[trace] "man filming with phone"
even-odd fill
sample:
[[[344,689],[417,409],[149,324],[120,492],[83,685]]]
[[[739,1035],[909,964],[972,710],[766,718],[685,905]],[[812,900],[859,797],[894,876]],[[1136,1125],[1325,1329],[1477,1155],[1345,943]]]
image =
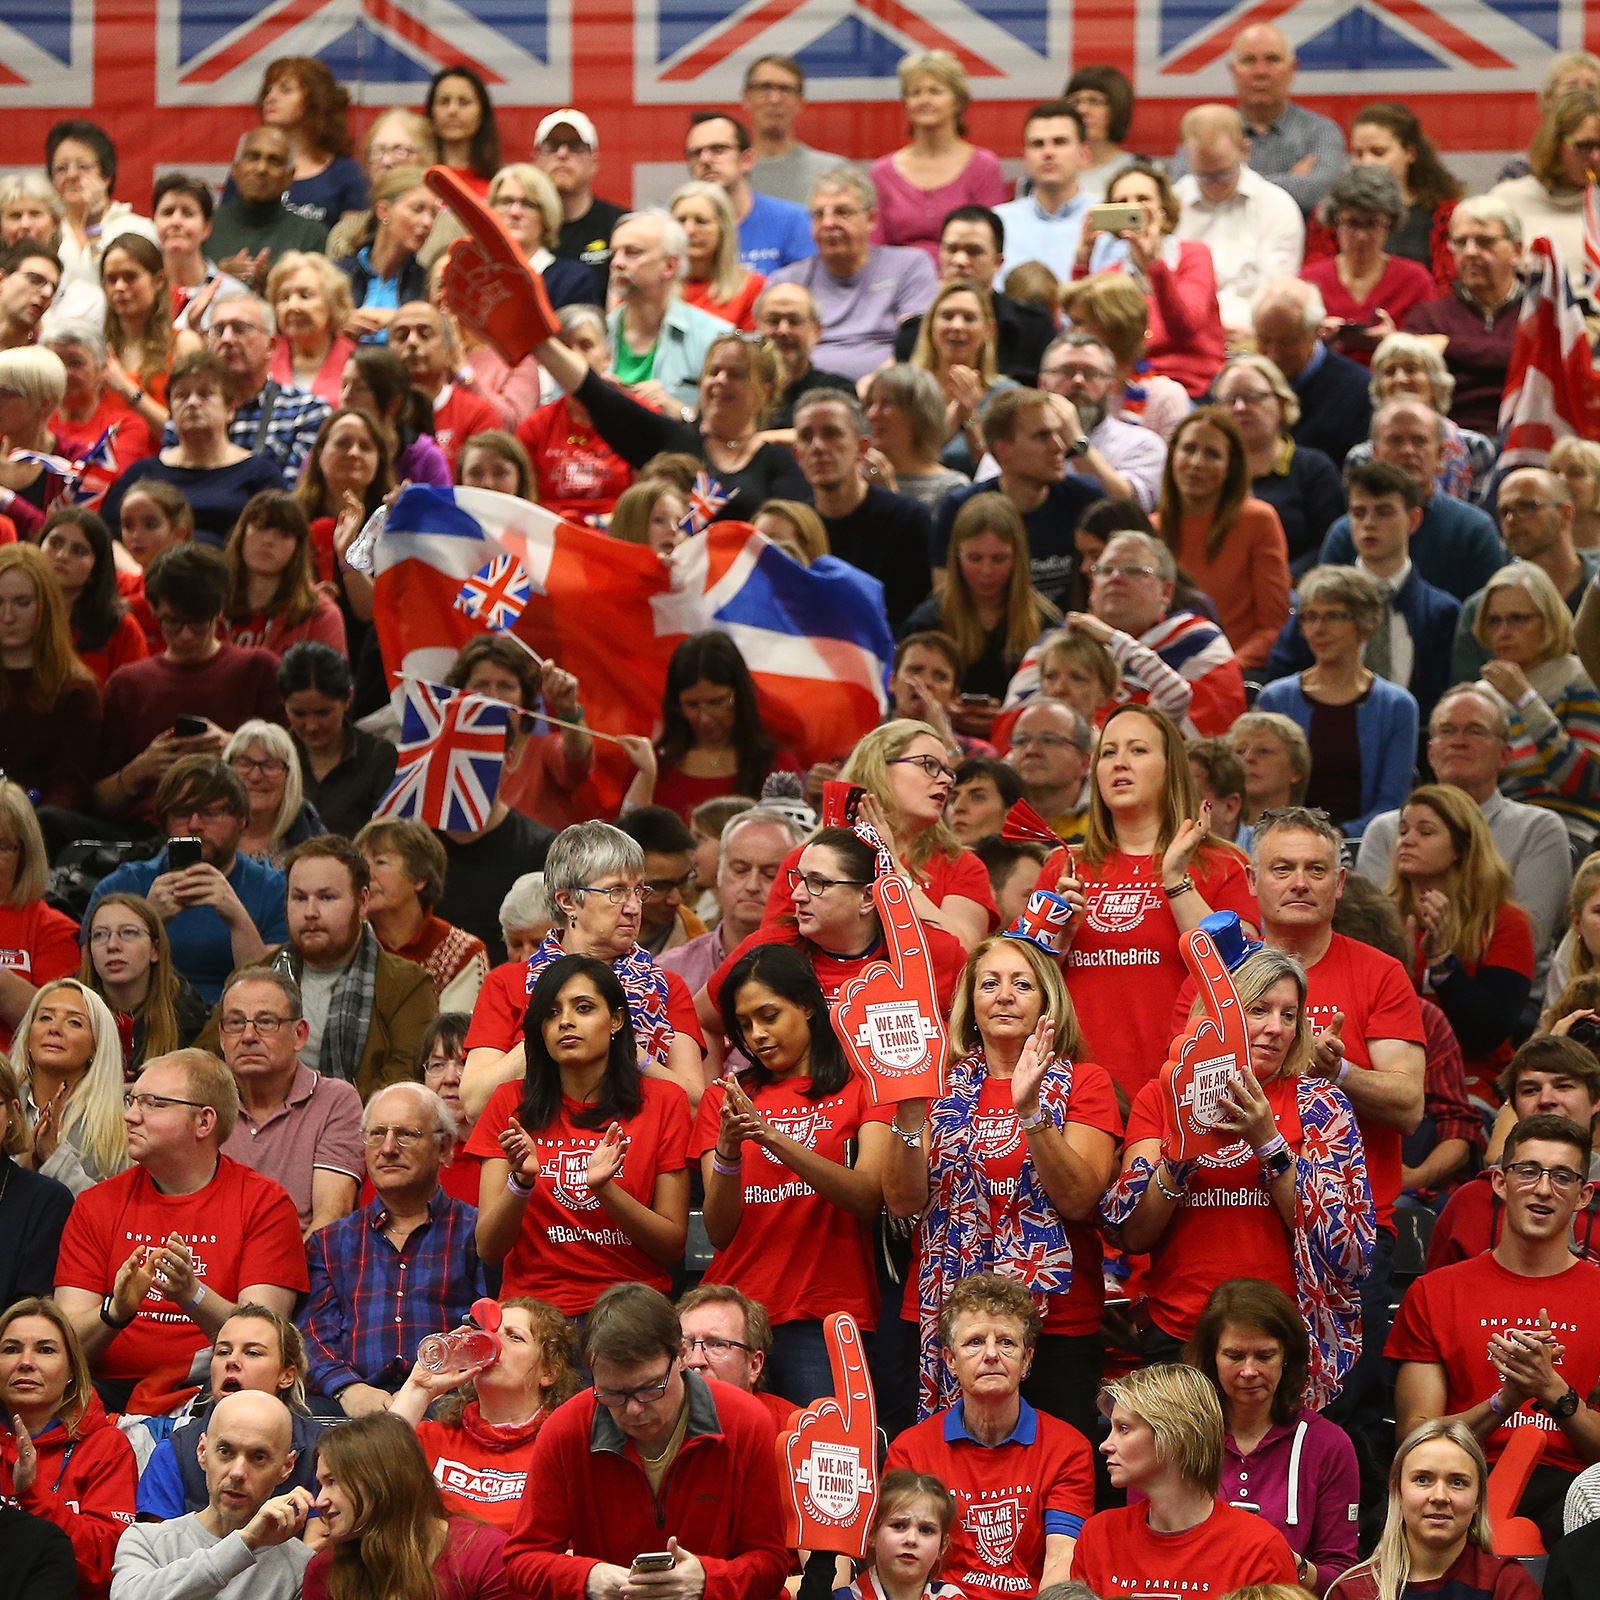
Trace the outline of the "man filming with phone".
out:
[[[772,1420],[764,1406],[742,1390],[685,1368],[682,1330],[675,1308],[658,1291],[635,1282],[607,1289],[589,1314],[582,1335],[582,1358],[594,1381],[550,1415],[537,1439],[516,1526],[505,1548],[506,1573],[517,1592],[547,1600],[777,1600],[788,1568]]]

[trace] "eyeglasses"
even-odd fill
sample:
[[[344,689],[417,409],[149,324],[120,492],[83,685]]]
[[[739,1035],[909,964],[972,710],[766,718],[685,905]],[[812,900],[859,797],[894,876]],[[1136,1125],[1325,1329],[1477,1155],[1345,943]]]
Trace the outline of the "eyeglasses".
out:
[[[1092,579],[1102,581],[1120,577],[1130,581],[1134,581],[1158,576],[1158,569],[1147,565],[1126,563],[1118,564],[1100,561],[1088,570]]]
[[[1431,738],[1446,739],[1458,737],[1487,740],[1499,740],[1501,736],[1493,729],[1485,725],[1476,723],[1463,726],[1450,723],[1444,723],[1433,727],[1431,734]]]
[[[752,94],[768,94],[798,98],[802,91],[798,85],[768,80],[748,82],[745,87],[746,92]]]
[[[465,1063],[464,1058],[456,1056],[445,1058],[431,1058],[424,1063],[424,1070],[426,1074],[437,1076],[454,1071],[459,1073],[464,1070]]]
[[[650,892],[651,897],[665,897],[676,891],[687,890],[695,882],[695,873],[692,869],[677,878],[661,878],[648,880],[646,885]]]
[[[628,1390],[603,1390],[596,1386],[592,1389],[596,1399],[601,1405],[613,1410],[622,1409],[631,1401],[641,1404],[649,1404],[663,1397],[671,1383],[672,1371],[671,1367],[660,1382]]]
[[[1486,632],[1505,627],[1520,627],[1542,621],[1539,613],[1526,611],[1502,613],[1485,617],[1484,622]]]
[[[229,1012],[219,1020],[219,1032],[225,1036],[234,1037],[242,1035],[247,1027],[254,1027],[258,1035],[264,1038],[273,1037],[284,1028],[292,1025],[293,1019],[285,1015],[269,1014],[259,1014],[252,1017]]]
[[[178,805],[167,813],[167,821],[169,826],[174,823],[186,823],[195,819],[207,822],[220,821],[232,815],[232,807],[226,802],[217,802],[203,808],[192,804],[187,807]]]
[[[416,159],[420,153],[416,147],[408,142],[394,144],[375,144],[369,147],[369,156],[375,161],[391,160],[396,162]]]
[[[754,1347],[746,1343],[714,1336],[695,1338],[685,1336],[684,1341],[685,1352],[691,1353],[698,1348],[703,1351],[708,1358],[714,1359],[727,1354],[730,1350],[738,1350],[754,1354]]]
[[[834,221],[843,222],[852,220],[865,214],[864,208],[851,205],[830,206],[823,205],[812,208],[810,214],[814,221]]]
[[[738,152],[739,147],[736,143],[726,142],[715,142],[706,144],[694,149],[685,150],[686,160],[691,163],[701,158],[717,158]]]
[[[1333,624],[1350,623],[1353,619],[1352,613],[1345,609],[1301,609],[1300,620],[1303,625]]]
[[[636,897],[641,904],[647,903],[655,891],[649,884],[642,885],[619,885],[606,887],[594,886],[580,886],[578,892],[603,894],[612,905],[621,905],[631,897]]]
[[[1374,232],[1390,230],[1392,224],[1391,219],[1386,216],[1344,214],[1337,217],[1335,226],[1349,231]]]
[[[1272,389],[1237,391],[1222,402],[1225,406],[1232,407],[1242,405],[1251,406],[1262,405],[1276,398]]]
[[[1505,235],[1472,234],[1459,236],[1453,235],[1449,239],[1449,246],[1452,251],[1458,253],[1472,247],[1485,253],[1492,252],[1498,245],[1509,242]]]
[[[277,758],[256,759],[243,756],[236,756],[228,763],[243,776],[255,773],[272,776],[278,776],[287,772],[289,764]]]
[[[203,633],[214,625],[214,619],[200,619],[182,618],[158,612],[154,614],[164,635],[172,636]]]
[[[955,776],[954,771],[942,761],[930,755],[918,755],[891,759],[885,765],[910,764],[918,767],[932,780],[942,779],[953,783]]]
[[[1011,748],[1019,750],[1037,746],[1043,749],[1048,749],[1077,744],[1071,736],[1059,733],[1038,733],[1030,734],[1014,735],[1010,741]]]
[[[368,1128],[363,1135],[364,1143],[371,1148],[379,1148],[392,1136],[396,1145],[401,1149],[411,1149],[431,1135],[425,1130],[397,1125],[393,1126],[376,1126]]]
[[[591,146],[580,138],[563,139],[551,137],[543,141],[539,146],[540,152],[552,156],[565,152],[577,155],[584,155],[590,152]]]
[[[205,1103],[189,1100],[144,1093],[127,1092],[123,1097],[126,1108],[131,1110],[136,1107],[143,1115],[172,1106],[183,1106],[196,1109],[207,1109]]]
[[[53,164],[50,170],[53,177],[61,177],[77,174],[86,174],[97,175],[102,171],[98,160],[91,158],[74,159],[66,158]]]
[[[1067,364],[1040,368],[1040,378],[1050,377],[1065,380],[1077,379],[1087,383],[1107,383],[1111,381],[1112,374],[1098,368]]]
[[[1585,1180],[1582,1174],[1566,1166],[1546,1167],[1532,1161],[1510,1163],[1502,1169],[1508,1179],[1514,1179],[1518,1186],[1531,1189],[1537,1187],[1543,1177],[1548,1177],[1552,1188],[1557,1194],[1568,1195],[1574,1192]]]
[[[239,338],[259,336],[266,337],[266,330],[262,324],[243,319],[230,319],[226,320],[214,320],[210,325],[209,331],[216,339],[230,333]]]
[[[1531,517],[1544,510],[1552,508],[1553,502],[1527,501],[1519,501],[1513,502],[1501,501],[1498,506],[1503,520],[1508,517],[1515,518]]]
[[[99,948],[108,945],[114,938],[125,944],[150,939],[149,931],[141,924],[132,924],[114,928],[97,928],[90,934],[89,942],[92,947]]]
[[[791,893],[797,887],[803,884],[810,897],[819,897],[834,887],[842,886],[863,887],[869,886],[866,882],[859,880],[841,880],[831,879],[816,873],[803,873],[797,869],[792,868],[787,871],[787,880]]]

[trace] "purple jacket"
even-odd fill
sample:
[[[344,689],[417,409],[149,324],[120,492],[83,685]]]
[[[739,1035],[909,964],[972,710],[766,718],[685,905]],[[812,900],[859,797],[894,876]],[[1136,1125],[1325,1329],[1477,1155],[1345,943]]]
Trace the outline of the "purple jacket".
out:
[[[1307,1409],[1292,1424],[1272,1426],[1249,1456],[1240,1456],[1231,1434],[1225,1438],[1220,1498],[1242,1509],[1256,1512],[1283,1534],[1293,1551],[1316,1564],[1315,1593],[1323,1596],[1334,1581],[1357,1561],[1358,1468],[1354,1449],[1344,1430]]]

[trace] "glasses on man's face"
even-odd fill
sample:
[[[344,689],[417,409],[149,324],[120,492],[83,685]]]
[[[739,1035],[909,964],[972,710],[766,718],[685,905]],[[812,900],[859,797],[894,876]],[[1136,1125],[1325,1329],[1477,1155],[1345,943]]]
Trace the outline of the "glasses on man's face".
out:
[[[232,1037],[241,1036],[247,1027],[253,1027],[258,1035],[264,1039],[275,1036],[283,1029],[291,1025],[293,1019],[286,1015],[265,1013],[248,1016],[241,1013],[227,1013],[219,1020],[219,1032],[225,1036]]]
[[[737,1350],[747,1353],[753,1353],[755,1348],[747,1343],[715,1336],[700,1337],[696,1338],[685,1336],[684,1345],[686,1353],[691,1353],[697,1349],[701,1349],[709,1360],[716,1360],[728,1356],[730,1352]]]
[[[1470,248],[1485,253],[1490,253],[1507,240],[1505,235],[1489,235],[1485,233],[1476,234],[1450,235],[1449,246],[1454,253],[1460,253]]]
[[[197,635],[203,633],[213,625],[213,619],[196,619],[180,617],[167,613],[156,612],[155,615],[162,633],[169,638],[185,635]]]
[[[363,1134],[365,1144],[372,1149],[380,1148],[392,1137],[397,1147],[401,1149],[413,1148],[430,1136],[426,1130],[397,1125],[370,1126]]]
[[[203,807],[193,805],[176,807],[168,813],[166,819],[169,829],[174,825],[187,824],[193,821],[208,822],[218,822],[232,815],[231,806],[226,802],[219,802]]]
[[[1536,1188],[1542,1179],[1548,1177],[1553,1191],[1559,1195],[1572,1195],[1585,1180],[1582,1174],[1566,1166],[1546,1167],[1534,1161],[1520,1161],[1504,1166],[1502,1170],[1508,1179],[1514,1182],[1518,1187],[1530,1189]]]
[[[953,783],[955,776],[954,770],[938,758],[925,754],[891,759],[885,765],[907,764],[917,766],[931,779],[936,781],[941,779]]]
[[[695,874],[692,868],[680,877],[674,878],[660,878],[647,880],[646,886],[649,890],[651,898],[665,898],[675,891],[684,891],[690,888],[695,880]]]
[[[580,892],[601,894],[613,905],[620,906],[631,897],[637,898],[641,905],[649,901],[654,891],[650,884],[639,885],[589,886],[580,886]]]
[[[1147,565],[1130,563],[1113,563],[1102,561],[1089,568],[1090,577],[1100,582],[1120,577],[1129,581],[1134,581],[1151,578],[1158,576],[1158,569]]]
[[[229,334],[240,339],[256,337],[265,337],[265,328],[261,324],[245,319],[217,319],[210,324],[209,331],[212,336],[218,339]]]
[[[143,1114],[147,1115],[174,1106],[180,1106],[196,1109],[206,1109],[205,1104],[186,1099],[130,1091],[123,1096],[125,1107],[130,1110],[136,1108]]]
[[[816,222],[848,222],[865,214],[862,207],[851,205],[839,205],[835,206],[822,205],[811,208],[811,219]]]
[[[98,927],[90,934],[89,943],[93,948],[102,948],[110,944],[114,939],[123,944],[128,944],[151,938],[149,932],[142,924],[130,924],[113,928]]]
[[[597,1401],[609,1409],[616,1410],[624,1408],[631,1401],[645,1406],[659,1400],[664,1396],[670,1384],[672,1371],[670,1366],[663,1379],[658,1382],[627,1390],[604,1390],[595,1385],[593,1392]]]
[[[1075,379],[1088,384],[1109,383],[1112,375],[1096,367],[1073,364],[1063,364],[1040,368],[1040,378],[1054,378],[1067,383]]]
[[[539,147],[540,151],[547,156],[554,156],[566,152],[576,155],[584,155],[589,153],[590,147],[585,141],[576,137],[565,139],[551,137],[544,140]]]
[[[1011,748],[1021,750],[1036,747],[1043,749],[1053,749],[1075,744],[1074,740],[1068,735],[1056,732],[1040,732],[1042,733],[1014,735],[1010,741]]]
[[[813,898],[820,897],[834,887],[846,886],[855,887],[868,887],[865,882],[858,880],[848,880],[832,879],[813,872],[802,872],[798,869],[790,868],[787,874],[788,885],[792,894],[795,888],[803,885],[808,895]]]
[[[737,152],[739,148],[737,144],[729,142],[715,142],[706,144],[691,150],[686,150],[686,160],[690,163],[706,158],[717,159]]]
[[[260,774],[268,776],[280,776],[286,773],[288,769],[287,763],[277,758],[267,758],[259,759],[242,756],[237,756],[231,759],[230,764],[241,776]]]
[[[798,98],[802,91],[797,84],[768,80],[758,80],[746,84],[746,92],[755,95],[762,94]]]

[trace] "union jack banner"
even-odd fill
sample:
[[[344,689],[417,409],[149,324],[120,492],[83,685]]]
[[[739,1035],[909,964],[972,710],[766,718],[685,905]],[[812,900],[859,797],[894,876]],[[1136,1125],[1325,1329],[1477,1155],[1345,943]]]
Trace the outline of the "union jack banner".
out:
[[[465,581],[455,601],[456,608],[468,616],[483,622],[492,632],[506,629],[521,615],[531,595],[531,585],[528,576],[514,556],[505,554],[497,557]]]
[[[730,497],[709,473],[702,471],[697,473],[690,494],[689,509],[679,523],[680,528],[690,537],[703,533]]]
[[[496,797],[504,763],[507,725],[512,708],[506,703],[409,677],[404,680],[405,705],[396,778],[373,814],[378,817],[409,818],[439,829],[476,831],[486,827]]]
[[[1584,265],[1588,283],[1592,290],[1600,283],[1600,189],[1597,185],[1595,175],[1591,171],[1585,192],[1583,245],[1584,249]]]

